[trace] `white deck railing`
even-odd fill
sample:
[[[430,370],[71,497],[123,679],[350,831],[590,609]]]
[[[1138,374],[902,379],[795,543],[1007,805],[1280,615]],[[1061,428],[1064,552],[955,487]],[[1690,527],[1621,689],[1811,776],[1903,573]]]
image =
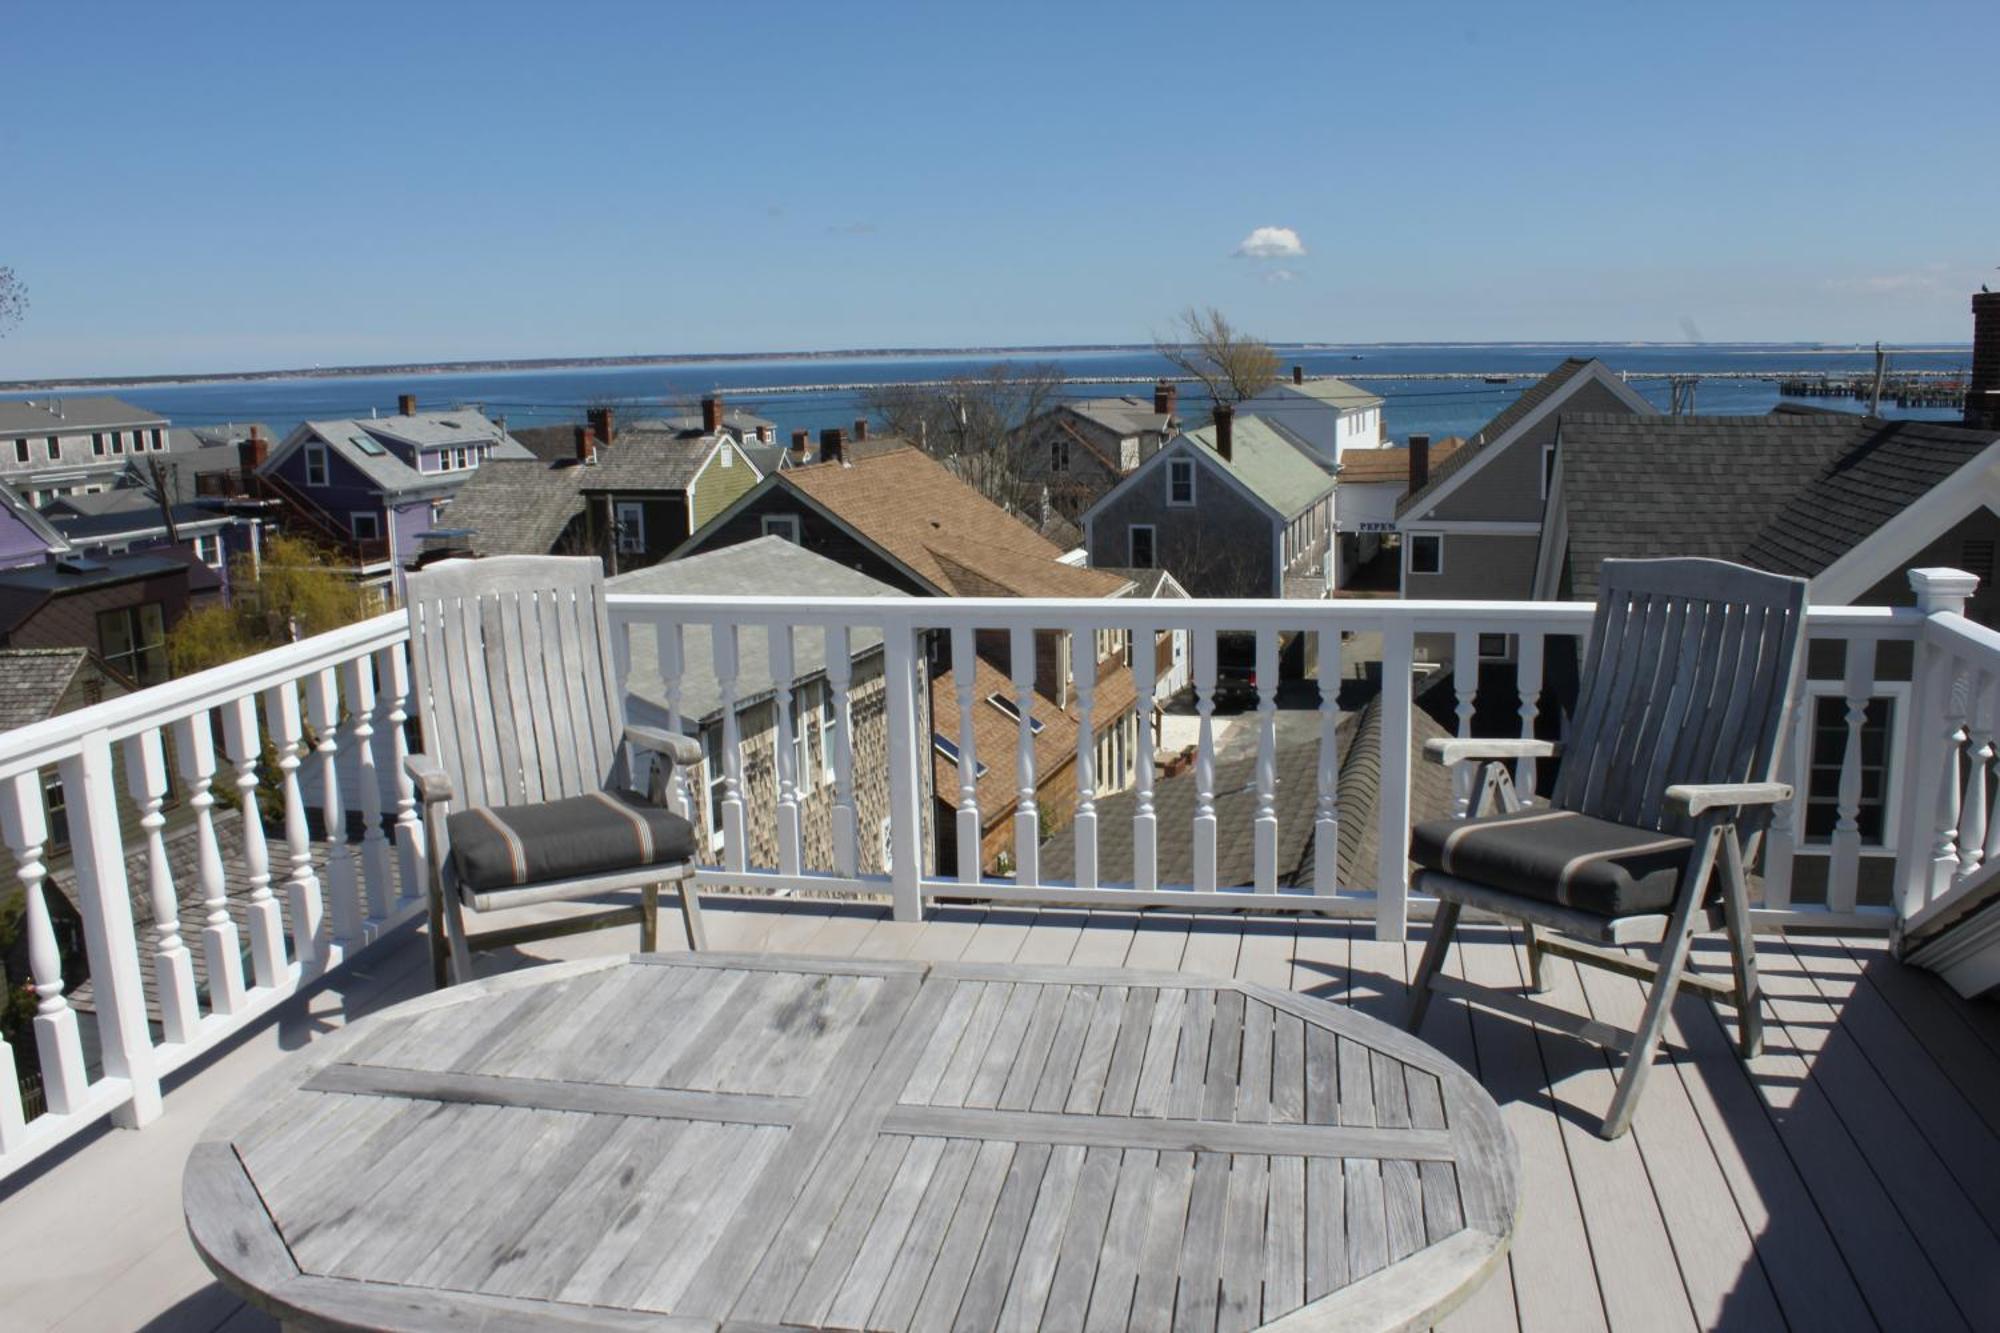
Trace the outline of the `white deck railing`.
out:
[[[723,707],[723,863],[700,871],[708,883],[886,895],[906,920],[940,897],[1191,911],[1311,911],[1362,917],[1390,940],[1429,909],[1407,884],[1414,665],[1421,641],[1447,642],[1458,661],[1476,660],[1480,634],[1510,636],[1517,688],[1482,711],[1471,672],[1451,702],[1460,734],[1498,707],[1511,735],[1535,732],[1552,650],[1588,631],[1589,606],[1541,603],[1063,601],[613,597],[610,605],[623,662],[649,638],[671,714],[678,712],[685,630],[706,625]],[[0,825],[25,901],[34,1049],[0,1048],[0,1178],[107,1114],[132,1127],[159,1114],[161,1080],[421,909],[422,829],[401,765],[412,714],[402,615],[394,614],[0,735]],[[1938,574],[1922,587],[1922,608],[1815,608],[1810,615],[1813,690],[1799,703],[1797,801],[1780,811],[1764,851],[1760,923],[1886,930],[1976,884],[2000,839],[1989,778],[2000,676],[2000,636],[1963,620],[1960,586]],[[1036,633],[1062,632],[1089,646],[1098,630],[1188,635],[1199,734],[1192,819],[1185,828],[1163,822],[1151,746],[1138,746],[1131,819],[1132,879],[1113,883],[1096,873],[1103,798],[1095,772],[1096,697],[1079,679],[1075,796],[1046,811],[1030,724],[1018,724],[1010,754],[981,754],[971,725],[958,734],[957,865],[926,864],[932,756],[923,636],[935,634],[964,662],[982,636],[1019,701],[1033,694]],[[791,693],[775,691],[776,863],[752,866],[745,853],[749,809],[734,701],[744,696],[739,647],[762,635],[777,676],[790,678],[798,630],[824,630],[834,710],[821,742],[833,768],[831,838],[810,856]],[[1376,862],[1367,883],[1340,883],[1333,854],[1342,818],[1337,742],[1342,632],[1379,634],[1382,688]],[[1320,641],[1311,883],[1286,885],[1278,865],[1277,676],[1279,642],[1301,633]],[[1252,634],[1258,663],[1254,811],[1246,827],[1224,827],[1216,811],[1216,635]],[[863,874],[856,749],[848,647],[862,629],[882,633],[889,869]],[[1010,875],[980,865],[979,765],[1013,773]],[[51,896],[70,897],[81,920],[87,979],[65,978]],[[1043,828],[1072,825],[1075,872],[1061,881],[1039,873]],[[1222,840],[1249,839],[1254,869],[1248,885],[1218,882]],[[1157,849],[1186,840],[1189,882],[1164,882]],[[1134,651],[1135,713],[1148,709],[1156,654]],[[34,1115],[16,1088],[18,1069],[38,1076],[47,1106]],[[68,823],[68,866],[51,855],[52,817]],[[1871,700],[1887,702],[1887,736],[1871,718]]]

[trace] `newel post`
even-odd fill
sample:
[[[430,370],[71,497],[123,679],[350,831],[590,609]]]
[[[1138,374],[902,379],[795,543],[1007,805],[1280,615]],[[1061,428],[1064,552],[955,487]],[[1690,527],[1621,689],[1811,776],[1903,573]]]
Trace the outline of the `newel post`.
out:
[[[1902,758],[1908,778],[1899,819],[1894,899],[1899,922],[1921,908],[1931,898],[1935,861],[1941,849],[1955,857],[1959,737],[1951,701],[1958,667],[1955,657],[1936,643],[1929,622],[1942,615],[1961,616],[1979,581],[1974,575],[1949,568],[1911,569],[1908,576],[1918,607],[1928,622],[1919,631],[1914,657],[1911,725],[1905,728]]]

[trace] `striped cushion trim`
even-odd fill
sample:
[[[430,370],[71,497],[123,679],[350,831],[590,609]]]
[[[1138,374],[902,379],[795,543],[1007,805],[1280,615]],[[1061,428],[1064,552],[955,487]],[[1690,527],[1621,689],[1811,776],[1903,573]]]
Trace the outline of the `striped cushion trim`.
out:
[[[521,840],[493,809],[485,807],[475,807],[474,812],[501,837],[507,849],[511,865],[512,882],[516,885],[526,884],[527,880],[527,869],[525,848]]]
[[[633,830],[639,849],[639,858],[642,863],[651,863],[654,856],[654,843],[650,827],[642,817],[604,792],[590,793],[598,802],[625,820]]]
[[[1686,845],[1688,839],[1670,836],[1652,841],[1599,850],[1577,856],[1566,863],[1559,874],[1557,884],[1557,901],[1566,905],[1572,905],[1571,884],[1576,875],[1594,862],[1675,849]]]
[[[1483,825],[1468,824],[1456,829],[1445,839],[1441,849],[1442,868],[1448,873],[1458,873],[1453,863],[1453,853],[1462,840],[1485,829],[1496,831],[1502,829],[1510,831],[1528,825],[1575,818],[1574,812],[1563,810],[1549,810],[1536,814],[1523,816],[1509,821],[1503,825]]]

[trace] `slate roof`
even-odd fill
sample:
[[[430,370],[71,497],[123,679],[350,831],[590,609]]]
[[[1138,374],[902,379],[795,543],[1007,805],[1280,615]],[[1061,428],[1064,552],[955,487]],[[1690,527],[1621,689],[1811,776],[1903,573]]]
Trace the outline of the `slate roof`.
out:
[[[1396,508],[1399,516],[1420,504],[1454,474],[1511,431],[1539,407],[1598,362],[1593,358],[1569,357],[1536,383],[1531,385],[1476,432],[1441,465],[1434,458],[1430,479],[1425,486],[1404,496]]]
[[[1382,397],[1344,380],[1334,377],[1315,377],[1296,384],[1285,378],[1274,384],[1273,388],[1305,396],[1338,408],[1343,412],[1378,407],[1385,401]]]
[[[101,428],[165,424],[167,418],[113,397],[54,395],[30,400],[0,401],[0,435],[23,434],[75,433]]]
[[[551,462],[575,459],[575,433],[581,423],[570,423],[519,428],[509,431],[516,442],[536,457]]]
[[[530,460],[489,460],[465,480],[439,522],[442,528],[470,530],[470,546],[479,555],[551,554],[573,521],[583,514],[585,506],[577,487],[588,469],[569,461],[549,462]]]
[[[742,596],[779,594],[835,598],[904,597],[902,592],[779,537],[760,538],[652,566],[608,580],[608,587],[619,593]],[[721,716],[721,689],[714,667],[712,632],[707,624],[690,622],[683,627],[682,717],[689,721],[704,721]],[[767,634],[753,627],[737,632],[739,666],[737,697],[739,709],[774,690]],[[634,635],[628,691],[660,709],[669,707],[653,635]],[[803,627],[794,630],[794,684],[810,679],[826,668],[825,630]],[[857,626],[850,631],[850,650],[855,661],[875,651],[883,639],[879,630]]]
[[[1122,396],[1106,398],[1077,400],[1063,405],[1076,414],[1115,433],[1122,438],[1149,432],[1165,432],[1168,428],[1172,416],[1154,412],[1151,397]]]
[[[1343,485],[1394,483],[1407,484],[1410,449],[1405,445],[1370,448],[1353,448],[1343,451],[1340,462],[1339,481]],[[1466,443],[1461,437],[1452,436],[1432,442],[1429,452],[1431,469],[1437,469]]]
[[[53,716],[72,682],[89,657],[89,651],[81,647],[0,650],[0,733],[32,724]]]
[[[1335,737],[1340,751],[1338,885],[1349,889],[1374,886],[1379,839],[1378,820],[1380,721],[1379,701],[1372,701],[1360,711],[1343,716]],[[1280,745],[1277,750],[1278,886],[1311,887],[1314,875],[1319,743],[1315,740]],[[1218,839],[1218,883],[1227,886],[1250,884],[1254,877],[1254,840],[1250,835],[1258,804],[1255,755],[1224,761],[1215,768],[1214,805],[1222,835]],[[1197,791],[1193,769],[1173,778],[1156,778],[1154,785],[1159,883],[1164,885],[1193,883],[1191,829]],[[1128,792],[1097,799],[1099,881],[1113,884],[1132,882],[1132,821],[1136,794]],[[1422,762],[1424,740],[1448,734],[1421,709],[1413,710],[1411,819],[1415,821],[1450,816],[1453,802],[1450,776],[1442,767]],[[1040,850],[1043,877],[1063,881],[1074,875],[1074,826],[1058,831]]]
[[[677,416],[639,420],[632,423],[635,429],[663,430],[668,432],[697,435],[704,434],[704,417],[697,412]],[[776,423],[746,410],[725,404],[722,413],[722,424],[725,429],[736,430],[752,436],[760,428],[776,433]]]
[[[477,411],[469,409],[449,410],[353,420],[352,424],[379,436],[402,441],[416,447],[431,448],[464,444],[492,443],[490,457],[517,458],[532,456],[496,424]]]
[[[0,482],[0,507],[6,510],[53,553],[69,550],[67,540],[36,510],[10,486]]]
[[[1282,516],[1289,519],[1322,498],[1335,484],[1332,476],[1305,456],[1289,435],[1256,415],[1237,415],[1232,426],[1232,457],[1225,461],[1214,447],[1214,424],[1184,433],[1184,437],[1203,449],[1214,463],[1225,469]]]
[[[928,455],[905,444],[882,452],[834,464],[821,463],[791,468],[775,475],[774,484],[793,487],[896,559],[943,595],[1081,598],[1118,596],[1126,581],[1113,575],[1060,563],[1061,549],[959,479]]]
[[[1818,574],[2000,439],[2000,435],[1933,422],[1871,420],[1839,413],[1778,413],[1744,417],[1589,414],[1564,416],[1560,439],[1560,499],[1568,534],[1568,559],[1573,596],[1594,597],[1598,567],[1604,559],[1671,555],[1710,556],[1804,577]]]

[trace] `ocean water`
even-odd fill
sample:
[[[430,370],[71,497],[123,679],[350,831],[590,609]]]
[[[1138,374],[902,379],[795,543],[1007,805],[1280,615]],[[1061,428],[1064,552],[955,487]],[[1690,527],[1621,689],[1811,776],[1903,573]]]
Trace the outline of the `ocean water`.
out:
[[[187,426],[260,420],[281,437],[301,420],[392,413],[399,393],[414,393],[424,409],[474,405],[517,426],[578,421],[585,406],[611,404],[624,420],[688,407],[710,391],[776,422],[783,431],[848,425],[862,411],[862,391],[837,385],[948,379],[983,373],[996,364],[1054,363],[1070,376],[1107,382],[1065,386],[1066,397],[1149,393],[1146,382],[1172,368],[1149,349],[1116,351],[975,353],[926,356],[780,358],[517,371],[165,383],[79,391],[111,392]],[[1872,370],[1873,349],[1807,345],[1429,344],[1425,345],[1276,346],[1284,365],[1302,365],[1309,374],[1337,374],[1385,397],[1385,424],[1391,436],[1470,434],[1566,355],[1594,356],[1630,376],[1632,387],[1666,411],[1670,374],[1708,374],[1696,391],[1698,412],[1763,413],[1779,402],[1777,376],[1797,370],[1860,374]],[[1891,370],[1966,371],[1970,354],[1967,347],[1891,348]],[[1394,380],[1374,376],[1448,373],[1513,376],[1506,385],[1473,380]],[[1206,412],[1206,400],[1182,386],[1182,415],[1197,421]],[[1950,409],[1917,409],[1901,415],[1950,419]],[[1853,400],[1815,399],[1824,406],[1854,408]]]

